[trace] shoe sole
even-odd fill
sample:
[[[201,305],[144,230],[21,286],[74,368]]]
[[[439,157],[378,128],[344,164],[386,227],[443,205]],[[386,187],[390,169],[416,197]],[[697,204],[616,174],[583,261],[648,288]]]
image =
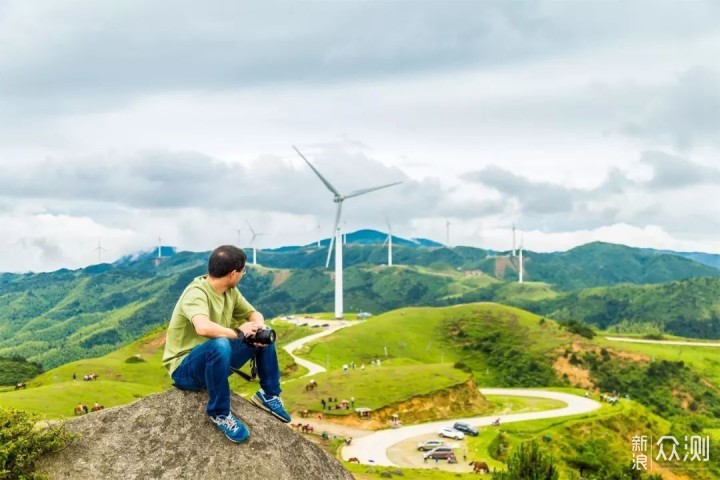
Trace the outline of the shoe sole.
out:
[[[291,419],[289,420],[277,414],[263,404],[260,400],[256,399],[256,395],[253,395],[250,400],[256,406],[260,408],[274,416],[276,418],[277,418],[284,423],[290,423]]]

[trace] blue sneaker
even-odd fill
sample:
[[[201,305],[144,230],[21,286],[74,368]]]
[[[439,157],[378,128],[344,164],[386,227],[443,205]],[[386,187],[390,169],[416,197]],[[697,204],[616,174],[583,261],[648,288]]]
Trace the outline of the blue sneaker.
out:
[[[258,391],[251,399],[252,403],[261,408],[267,411],[285,423],[289,423],[291,421],[291,417],[284,408],[283,403],[279,396],[268,397],[262,391]]]
[[[248,439],[250,435],[246,426],[232,415],[230,412],[227,416],[211,416],[210,419],[227,438],[233,442],[238,443],[242,442]]]

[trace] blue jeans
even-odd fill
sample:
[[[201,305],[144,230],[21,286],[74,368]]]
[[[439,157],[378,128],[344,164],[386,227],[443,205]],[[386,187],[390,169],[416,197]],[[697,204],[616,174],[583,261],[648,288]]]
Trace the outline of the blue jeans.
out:
[[[192,349],[185,357],[172,375],[175,386],[181,390],[198,391],[207,389],[209,398],[206,411],[209,416],[226,415],[230,412],[230,391],[228,377],[232,374],[230,367],[239,369],[255,355],[258,375],[263,392],[269,396],[276,396],[281,393],[279,364],[274,344],[263,347],[254,347],[239,340],[224,338],[210,339]]]

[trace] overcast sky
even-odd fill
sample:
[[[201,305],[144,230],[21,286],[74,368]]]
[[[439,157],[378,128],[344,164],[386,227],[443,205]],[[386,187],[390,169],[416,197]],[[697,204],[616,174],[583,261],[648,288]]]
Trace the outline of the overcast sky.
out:
[[[0,271],[40,271],[98,263],[98,242],[105,262],[161,243],[200,252],[224,243],[250,244],[252,224],[260,247],[306,244],[331,233],[335,212],[331,194],[292,148],[293,144],[343,193],[396,181],[404,184],[345,201],[342,226],[348,231],[364,228],[386,229],[386,215],[396,235],[446,241],[446,221],[450,222],[450,244],[510,250],[514,223],[528,250],[556,252],[598,239],[635,246],[720,253],[720,2],[374,1],[300,2],[164,1],[0,0]]]

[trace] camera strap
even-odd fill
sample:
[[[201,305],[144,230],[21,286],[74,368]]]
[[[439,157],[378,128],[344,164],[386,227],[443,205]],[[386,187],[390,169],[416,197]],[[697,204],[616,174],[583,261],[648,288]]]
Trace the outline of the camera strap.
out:
[[[231,367],[231,372],[235,373],[243,378],[247,381],[253,381],[257,376],[257,369],[255,357],[254,355],[250,360],[251,364],[251,371],[250,375],[238,369]]]

